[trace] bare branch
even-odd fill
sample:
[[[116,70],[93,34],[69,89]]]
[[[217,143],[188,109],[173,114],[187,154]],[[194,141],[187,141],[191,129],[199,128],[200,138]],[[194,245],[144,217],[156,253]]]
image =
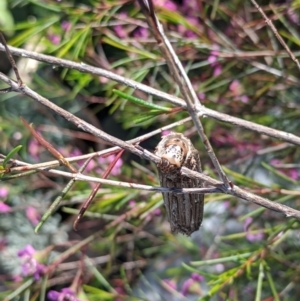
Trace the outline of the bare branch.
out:
[[[82,72],[105,77],[112,80],[123,84],[174,104],[175,106],[186,107],[185,101],[177,97],[155,89],[151,87],[126,78],[104,69],[94,67],[86,64],[74,62],[54,57],[9,46],[10,51],[14,55],[25,57],[54,65],[77,70]],[[197,105],[195,108],[197,113],[207,117],[211,117],[219,121],[239,126],[249,130],[291,143],[296,145],[300,145],[300,137],[292,134],[248,121],[209,109],[203,106]],[[13,81],[0,72],[0,80],[1,80],[11,86],[13,85]],[[0,43],[0,51],[5,51],[5,47]],[[14,91],[22,93],[22,91],[16,88]]]
[[[180,91],[186,102],[188,111],[193,120],[195,126],[201,139],[212,162],[219,176],[227,187],[230,187],[228,179],[221,166],[207,137],[204,132],[203,126],[200,120],[197,115],[197,111],[194,107],[200,102],[184,69],[173,48],[171,44],[164,33],[163,28],[156,15],[154,10],[154,6],[152,0],[138,0],[146,17],[146,19],[153,34],[156,39],[171,72],[171,74],[178,85],[180,89]]]
[[[272,22],[266,15],[259,5],[257,3],[255,0],[250,0],[264,18],[266,23],[271,29],[278,40],[285,49],[289,55],[290,57],[295,63],[300,71],[300,64],[298,60],[292,52],[288,46],[282,38],[275,27]]]
[[[5,48],[5,51],[8,58],[16,76],[18,83],[20,87],[24,84],[23,83],[22,81],[18,70],[14,59],[7,45],[6,41],[2,32],[0,30],[0,39]],[[4,91],[3,89],[2,91]]]
[[[43,97],[26,86],[21,87],[15,82],[11,80],[6,76],[0,72],[0,79],[10,85],[13,91],[22,93],[39,102],[75,125],[79,128],[114,145],[127,150],[143,158],[151,161],[157,164],[161,162],[160,158],[140,147],[136,147],[133,145],[116,138],[104,132],[52,103],[47,99]],[[201,173],[195,172],[190,170],[183,166],[181,169],[182,174],[192,178],[198,178],[215,187],[218,191],[238,197],[275,211],[280,212],[287,217],[294,217],[300,220],[300,212],[294,209],[258,196],[244,190],[235,186],[229,189],[223,183]],[[93,181],[96,178],[84,176],[79,174],[64,173],[60,171],[55,171],[56,174],[60,174],[78,180],[84,179]],[[227,120],[230,116],[214,112],[214,114],[219,114],[219,120],[221,120],[220,115]],[[294,135],[287,133],[281,132],[282,136],[289,138]],[[243,121],[243,124],[248,123],[249,127],[257,126],[253,123]],[[97,179],[97,181],[104,183],[110,180]],[[275,131],[277,136],[279,131],[278,131],[265,127],[263,127],[271,131]],[[298,137],[294,136],[293,139],[297,141]],[[132,184],[133,183],[129,183],[130,188]]]

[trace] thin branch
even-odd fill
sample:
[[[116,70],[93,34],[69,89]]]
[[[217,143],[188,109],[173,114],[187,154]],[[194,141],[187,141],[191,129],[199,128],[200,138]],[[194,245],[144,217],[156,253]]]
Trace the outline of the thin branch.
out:
[[[85,212],[88,208],[90,205],[96,194],[100,188],[102,184],[100,183],[98,183],[92,190],[88,198],[85,202],[80,209],[77,217],[73,224],[73,229],[76,230],[77,230],[77,226],[80,220],[83,216]],[[111,172],[111,171],[117,162],[121,157],[124,152],[124,150],[120,150],[113,160],[107,168],[102,176],[103,179],[106,179],[109,175]]]
[[[177,97],[155,89],[151,87],[126,78],[104,69],[94,67],[86,64],[74,62],[26,50],[9,46],[9,49],[13,55],[25,57],[54,65],[77,70],[82,72],[104,77],[128,86],[169,102],[177,106],[185,108],[186,106],[185,102],[181,99]],[[219,121],[239,126],[255,132],[288,142],[296,145],[300,145],[300,137],[292,134],[248,121],[209,109],[203,106],[197,105],[195,108],[197,113],[207,117],[211,117]],[[0,80],[6,83],[10,86],[12,86],[14,82],[1,72],[0,75]],[[0,43],[0,51],[5,51],[5,47]],[[21,89],[14,89],[14,91],[22,93]],[[10,92],[11,88],[9,88]]]
[[[266,15],[259,5],[257,3],[255,0],[251,0],[251,1],[256,8],[263,17],[264,18],[266,23],[271,29],[278,40],[285,49],[289,55],[290,57],[295,63],[300,71],[300,64],[298,60],[292,52],[288,46],[282,38],[275,27],[272,22]]]
[[[201,173],[196,172],[190,170],[183,166],[181,170],[183,175],[193,178],[199,178],[209,183],[210,184],[219,187],[213,188],[183,188],[177,189],[151,186],[133,183],[123,182],[110,180],[88,176],[80,174],[73,174],[73,173],[56,170],[49,170],[49,172],[54,174],[59,175],[76,180],[99,183],[121,187],[148,191],[159,192],[188,193],[207,193],[221,193],[221,192],[235,196],[277,212],[283,213],[286,217],[293,217],[300,220],[300,211],[294,209],[282,204],[271,201],[265,198],[261,197],[235,186],[230,190],[223,191],[222,187],[224,187],[223,183]]]
[[[18,83],[20,87],[24,84],[23,83],[18,70],[16,64],[8,47],[6,41],[2,32],[0,30],[0,39],[5,48],[5,51],[8,58],[16,76]]]
[[[17,160],[13,160],[15,167],[10,168],[11,173],[33,170],[45,170],[59,166],[60,162],[57,160],[34,164],[28,164]],[[127,143],[134,144],[139,143],[157,134],[159,134],[166,130],[170,129],[183,124],[191,120],[191,116],[181,120],[160,128],[135,138],[127,141]],[[71,157],[64,159],[69,162],[74,162],[88,159],[95,156],[99,156],[110,153],[118,151],[122,148],[119,147],[113,147],[100,151],[96,152],[78,156]],[[6,158],[5,157],[0,154],[0,157]]]
[[[184,69],[171,44],[164,33],[163,28],[156,15],[154,10],[154,6],[152,0],[139,0],[139,2],[145,15],[146,19],[153,34],[156,39],[171,72],[171,74],[178,85],[181,93],[186,102],[188,112],[192,118],[195,126],[209,156],[219,176],[223,180],[225,187],[230,188],[229,181],[220,164],[206,135],[205,135],[203,126],[197,115],[197,111],[195,107],[200,102]]]
[[[13,91],[19,92],[24,94],[37,101],[72,123],[82,130],[90,133],[112,144],[129,151],[141,157],[157,164],[161,162],[161,158],[160,158],[144,149],[140,147],[136,147],[133,145],[116,138],[104,132],[52,103],[47,99],[43,97],[26,86],[21,87],[15,82],[11,80],[0,72],[0,79],[3,79],[6,83],[10,84]],[[275,211],[280,212],[287,217],[293,217],[300,220],[300,212],[296,210],[250,193],[242,189],[235,186],[229,189],[221,182],[211,178],[201,173],[198,173],[190,170],[183,166],[181,169],[182,174],[192,178],[200,178],[224,193],[238,197]],[[69,173],[69,177],[74,178],[78,180],[82,179],[83,175],[79,174],[73,174]],[[57,173],[62,175],[62,171],[55,171]],[[108,180],[101,179],[103,182]],[[89,179],[93,180],[91,176]],[[63,175],[67,177],[67,174]],[[287,135],[291,134],[285,133]]]

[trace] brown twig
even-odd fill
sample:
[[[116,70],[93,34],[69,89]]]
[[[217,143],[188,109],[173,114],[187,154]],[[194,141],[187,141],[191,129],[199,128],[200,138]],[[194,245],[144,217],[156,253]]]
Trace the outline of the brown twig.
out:
[[[125,149],[143,158],[151,161],[157,164],[161,162],[160,158],[140,147],[138,148],[133,145],[116,138],[106,133],[59,107],[26,86],[19,87],[19,84],[11,80],[6,76],[0,72],[0,79],[10,85],[12,91],[20,92],[28,96],[66,119],[78,127],[78,128],[121,148]],[[221,182],[211,178],[201,173],[195,172],[190,170],[183,166],[181,170],[184,176],[185,175],[189,177],[202,179],[208,183],[224,193],[233,195],[267,208],[281,213],[288,217],[294,217],[300,220],[300,212],[296,210],[250,193],[235,186],[227,187]],[[271,136],[275,135],[272,131],[276,132],[276,137],[285,137],[285,140],[299,145],[300,138],[291,134],[277,131],[266,127],[262,127],[268,130]],[[77,174],[65,173],[58,171],[55,173],[79,180],[84,179],[93,181],[93,178]],[[171,97],[172,101],[178,102],[178,105],[184,107],[182,100]],[[220,120],[220,116],[226,120],[230,117],[227,115],[214,112],[214,114],[218,114]],[[256,126],[254,123],[242,121],[242,124],[248,124],[249,128]],[[200,114],[208,110],[201,106],[198,109]],[[160,92],[156,92],[156,94],[161,95],[165,94],[170,99],[170,95]],[[123,78],[122,80],[129,85],[129,80]],[[99,179],[103,183],[110,180]],[[148,86],[138,84],[139,88]],[[98,68],[89,67],[89,70],[96,69]],[[104,69],[104,73],[108,73]],[[149,87],[145,90],[151,89]],[[156,91],[153,88],[152,91]],[[205,193],[202,190],[201,193]]]
[[[37,133],[33,127],[26,122],[26,120],[21,117],[20,118],[21,120],[25,126],[31,133],[41,145],[45,147],[51,154],[59,160],[59,162],[68,167],[72,172],[76,173],[77,171],[63,156],[59,151],[58,151],[47,141],[39,134]]]
[[[10,51],[14,55],[30,58],[53,65],[77,70],[82,72],[104,77],[123,84],[174,104],[175,106],[186,107],[184,100],[177,97],[155,89],[151,87],[126,78],[104,69],[94,67],[86,64],[78,63],[54,57],[9,46]],[[239,126],[255,132],[298,145],[300,145],[300,139],[298,136],[282,131],[248,121],[226,114],[218,112],[200,105],[196,105],[195,108],[198,114],[208,117],[211,117],[219,121]],[[18,89],[18,86],[14,84],[14,82],[5,75],[0,72],[0,80],[1,80],[11,86],[15,86],[14,91],[17,92],[22,93],[22,89]],[[5,47],[0,44],[0,51],[5,51]],[[296,83],[300,83],[299,79]]]
[[[73,229],[76,230],[77,230],[77,225],[94,198],[96,194],[100,188],[101,187],[101,183],[98,183],[93,189],[88,198],[80,209],[77,217],[73,224]],[[102,177],[104,179],[106,179],[109,175],[111,172],[111,171],[117,162],[121,157],[124,152],[124,150],[122,150],[118,152],[118,153],[110,164],[105,171]]]
[[[171,74],[178,85],[181,93],[186,102],[187,109],[192,119],[200,137],[212,162],[220,178],[223,182],[225,186],[229,187],[229,181],[221,166],[207,137],[204,132],[203,126],[200,120],[197,115],[197,111],[194,106],[200,102],[184,69],[173,48],[171,44],[167,38],[164,33],[163,28],[157,17],[155,13],[153,4],[152,0],[139,0],[139,2],[145,15],[146,19],[153,34],[156,39],[171,72]]]
[[[6,41],[2,32],[0,30],[0,39],[5,48],[5,51],[8,58],[16,76],[19,86],[21,87],[23,86],[23,82],[22,81],[18,70],[16,64],[10,51],[7,45]],[[5,92],[6,89],[1,90],[2,93],[6,93],[7,91]]]
[[[292,52],[288,46],[282,38],[275,27],[272,22],[266,15],[259,5],[257,3],[255,0],[251,0],[251,1],[256,8],[263,17],[264,18],[266,23],[270,28],[271,29],[278,40],[285,49],[289,55],[290,57],[295,63],[300,71],[300,64],[298,60]]]

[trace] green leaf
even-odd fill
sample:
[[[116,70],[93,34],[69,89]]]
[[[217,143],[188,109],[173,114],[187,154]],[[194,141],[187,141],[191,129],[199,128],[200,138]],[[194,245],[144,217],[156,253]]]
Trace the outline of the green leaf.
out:
[[[118,49],[120,49],[131,53],[135,53],[140,55],[144,57],[149,59],[156,60],[158,59],[158,56],[144,50],[143,50],[127,45],[125,41],[124,40],[120,40],[115,37],[111,36],[104,36],[102,40],[103,43],[106,43]]]
[[[5,167],[8,162],[15,154],[19,152],[19,151],[22,147],[22,145],[18,145],[18,146],[14,148],[14,149],[9,152],[9,153],[5,158],[3,162],[3,167]]]
[[[137,124],[147,121],[156,117],[158,116],[156,115],[149,115],[147,116],[143,116],[145,117],[138,118],[134,120],[134,123]]]
[[[44,30],[48,28],[52,25],[59,21],[60,17],[58,16],[51,16],[53,17],[43,19],[37,22],[33,28],[31,23],[30,27],[26,30],[19,34],[14,38],[10,41],[10,45],[19,46],[31,39],[31,38],[39,33],[43,32]],[[23,24],[25,25],[23,26],[28,26],[28,22],[27,22]]]
[[[293,184],[298,185],[299,185],[299,182],[292,179],[287,176],[270,165],[264,162],[261,162],[262,166],[272,173],[281,178]]]
[[[172,109],[168,108],[153,104],[145,101],[139,98],[135,97],[132,96],[115,89],[113,89],[112,92],[125,99],[139,105],[152,109],[157,110],[157,111],[170,112],[171,110]]]

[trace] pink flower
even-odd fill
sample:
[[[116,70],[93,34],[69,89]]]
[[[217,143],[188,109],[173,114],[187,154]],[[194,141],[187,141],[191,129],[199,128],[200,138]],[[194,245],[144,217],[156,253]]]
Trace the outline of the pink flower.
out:
[[[214,68],[213,75],[214,77],[215,75],[215,77],[221,74],[222,72],[222,67],[218,62]]]
[[[190,278],[189,278],[183,283],[181,291],[181,294],[185,296],[190,292],[190,288],[196,283],[201,282],[205,279],[204,278],[203,276],[196,273],[192,273]]]
[[[262,240],[264,236],[262,232],[258,232],[254,233],[250,231],[249,226],[252,224],[253,220],[251,217],[249,217],[245,220],[244,225],[244,231],[246,232],[246,236],[247,240],[252,242],[257,241],[258,241]]]
[[[299,175],[298,170],[294,169],[290,169],[288,172],[289,175],[291,179],[296,180],[298,179]]]
[[[68,288],[64,288],[60,290],[62,291],[60,292],[52,290],[49,291],[47,295],[48,299],[52,301],[79,301],[79,300],[76,296],[74,291],[72,289]]]
[[[39,158],[40,150],[40,146],[38,142],[35,138],[31,138],[28,145],[28,149],[29,153],[34,159],[38,159]]]
[[[244,103],[247,103],[249,101],[249,97],[245,95],[243,95],[240,97],[240,101]]]
[[[192,279],[197,282],[201,282],[204,281],[204,276],[201,275],[197,273],[192,273],[191,276]]]
[[[126,37],[127,37],[127,33],[124,29],[124,26],[122,25],[116,25],[115,27],[114,25],[114,30],[117,35],[120,39],[122,39]]]
[[[186,280],[183,284],[181,289],[181,293],[183,296],[187,296],[188,292],[189,294],[190,287],[194,284],[194,280],[190,278]]]
[[[230,91],[233,92],[233,93],[235,96],[240,95],[242,87],[241,86],[240,82],[237,80],[233,80],[230,85],[229,88]]]
[[[177,286],[175,281],[173,280],[168,279],[164,279],[163,282],[164,282],[170,287],[175,290],[177,290]]]
[[[8,189],[5,187],[0,187],[0,198],[6,198],[8,195]]]
[[[44,273],[45,269],[45,266],[39,263],[35,257],[37,253],[37,251],[30,245],[26,245],[24,248],[19,251],[17,255],[22,259],[22,266],[21,266],[23,277],[29,276],[33,276],[36,281],[38,281]]]
[[[100,157],[99,156],[98,161],[100,165],[101,166],[107,166],[114,160],[115,156],[116,155],[112,155],[108,157]],[[112,168],[111,173],[114,176],[116,176],[120,174],[121,172],[121,167],[123,164],[123,160],[120,158],[116,163],[114,167]],[[104,168],[100,168],[103,169],[104,171]]]
[[[61,24],[62,29],[66,32],[69,32],[72,26],[72,23],[64,20]]]
[[[11,207],[3,202],[0,202],[0,213],[7,213],[12,211]]]
[[[207,60],[208,60],[208,61],[211,65],[215,63],[216,61],[217,63],[217,57],[214,55],[210,55]]]
[[[272,159],[270,162],[271,165],[275,166],[279,164],[282,164],[282,161],[278,159]]]
[[[130,200],[128,204],[130,208],[131,207],[132,208],[136,206],[136,201],[134,200]]]
[[[40,215],[36,208],[32,207],[33,206],[28,206],[26,209],[26,215],[28,219],[32,224],[32,225],[36,226],[39,222],[40,218]]]
[[[133,32],[134,37],[139,38],[148,38],[149,34],[149,32],[146,28],[142,27],[138,27],[134,32],[134,34]]]
[[[167,135],[171,133],[171,131],[169,130],[163,130],[161,134],[162,137]]]
[[[154,216],[160,216],[161,214],[161,209],[159,208],[155,208],[157,209],[153,210],[153,212],[152,212]]]
[[[50,35],[49,33],[48,38],[54,45],[58,45],[60,43],[61,39],[59,35],[51,34]]]
[[[177,9],[177,5],[171,1],[169,0],[154,0],[153,2],[155,6],[160,6],[172,11],[176,11]]]
[[[201,92],[199,94],[198,92],[198,97],[200,100],[204,100],[206,96],[205,97],[205,93]]]

